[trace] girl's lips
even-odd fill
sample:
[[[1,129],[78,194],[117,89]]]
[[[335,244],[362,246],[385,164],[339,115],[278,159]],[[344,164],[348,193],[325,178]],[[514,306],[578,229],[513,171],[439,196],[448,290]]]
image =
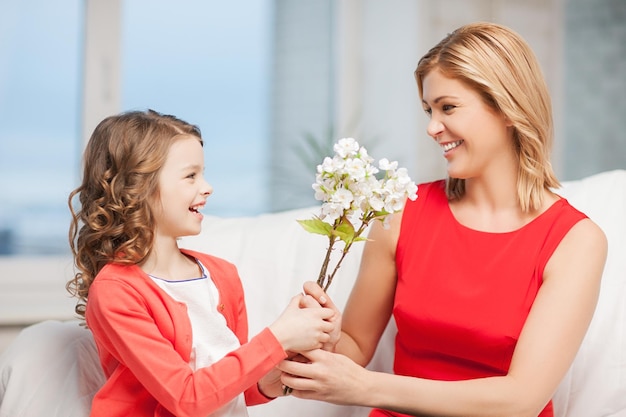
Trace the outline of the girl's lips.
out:
[[[203,204],[198,205],[189,207],[189,211],[201,220],[203,217],[202,213],[199,211],[204,207],[204,204]]]
[[[196,208],[190,207],[189,210],[194,216],[200,220],[204,219],[203,218],[203,214],[198,211],[198,208]]]

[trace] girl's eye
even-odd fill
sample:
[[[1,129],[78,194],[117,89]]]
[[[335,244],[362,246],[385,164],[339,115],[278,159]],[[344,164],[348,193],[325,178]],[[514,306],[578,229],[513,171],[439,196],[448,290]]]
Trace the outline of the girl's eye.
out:
[[[192,173],[188,175],[187,178],[194,179],[196,177],[196,173]]]

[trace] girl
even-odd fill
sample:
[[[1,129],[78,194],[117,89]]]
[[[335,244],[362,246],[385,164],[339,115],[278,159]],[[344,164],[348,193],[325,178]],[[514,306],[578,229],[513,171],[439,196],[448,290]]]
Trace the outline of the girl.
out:
[[[277,320],[249,341],[243,291],[235,266],[217,257],[178,248],[178,237],[200,233],[202,217],[200,213],[213,189],[203,178],[204,163],[201,134],[198,128],[174,117],[151,111],[130,112],[106,118],[96,128],[85,150],[83,183],[69,195],[71,215],[70,244],[78,271],[67,288],[80,299],[76,309],[94,335],[106,381],[93,400],[91,416],[247,416],[246,405],[265,402],[281,393],[280,374],[274,368],[287,354],[321,347],[335,327],[329,320],[334,313],[330,308],[299,309],[302,296],[296,296]],[[79,199],[80,208],[73,210],[74,197]]]
[[[518,34],[502,26],[486,22],[463,26],[446,37],[420,60],[415,73],[420,97],[429,121],[427,130],[447,160],[447,179],[419,185],[417,201],[407,201],[402,215],[393,217],[390,231],[374,223],[364,250],[360,271],[344,313],[342,331],[334,351],[346,356],[319,350],[304,354],[312,363],[282,362],[283,381],[297,397],[373,407],[370,416],[554,416],[550,399],[577,352],[593,314],[597,300],[607,249],[606,237],[598,226],[551,190],[559,186],[548,160],[553,128],[549,96],[534,54]],[[394,375],[372,372],[361,367],[369,362],[392,313],[397,324]],[[322,290],[309,282],[304,289],[321,301]]]

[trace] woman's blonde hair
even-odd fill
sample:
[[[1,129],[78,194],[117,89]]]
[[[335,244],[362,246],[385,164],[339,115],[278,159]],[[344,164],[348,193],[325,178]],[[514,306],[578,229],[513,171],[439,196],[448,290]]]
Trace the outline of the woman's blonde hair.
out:
[[[537,209],[541,206],[544,189],[560,186],[550,163],[550,155],[553,139],[553,123],[550,96],[537,59],[527,43],[516,32],[497,24],[480,22],[463,26],[448,35],[421,58],[415,71],[420,99],[423,95],[423,79],[433,70],[439,70],[444,76],[460,80],[480,94],[487,105],[504,115],[512,123],[514,146],[519,159],[518,194],[521,207],[525,212]],[[447,178],[446,190],[449,200],[458,199],[465,194],[465,180],[456,178]]]
[[[69,233],[69,241],[75,264],[78,271],[66,285],[67,290],[79,299],[75,309],[77,314],[84,317],[89,288],[98,272],[108,263],[135,264],[141,263],[152,250],[154,234],[154,218],[148,204],[151,198],[158,197],[158,177],[172,143],[179,138],[190,135],[195,136],[202,143],[200,129],[171,115],[164,115],[152,110],[143,112],[132,111],[106,118],[96,127],[84,151],[82,184],[69,194],[68,202],[72,218]],[[74,209],[74,201],[77,196],[80,207]]]

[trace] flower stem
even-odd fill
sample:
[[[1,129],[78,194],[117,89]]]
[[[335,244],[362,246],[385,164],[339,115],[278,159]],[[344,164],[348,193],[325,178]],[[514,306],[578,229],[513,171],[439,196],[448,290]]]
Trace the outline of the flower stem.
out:
[[[334,280],[333,279],[343,260],[347,254],[349,249],[351,245],[351,243],[347,244],[342,252],[342,254],[331,274],[327,277],[327,279],[326,283],[321,287],[324,289],[325,293],[332,282]]]
[[[336,240],[336,236],[332,235],[329,238],[329,245],[317,280],[318,285],[323,288],[326,289],[328,285],[326,282],[327,278],[326,275],[329,264],[332,251]]]
[[[332,282],[335,275],[355,240],[361,235],[368,225],[371,220],[377,216],[372,212],[368,212],[361,220],[361,224],[350,241],[346,243],[341,256],[330,275],[326,275],[330,259],[330,255],[336,238],[334,235],[329,236],[329,240],[330,244],[325,257],[320,274],[318,278],[318,283],[323,289],[326,292]]]

